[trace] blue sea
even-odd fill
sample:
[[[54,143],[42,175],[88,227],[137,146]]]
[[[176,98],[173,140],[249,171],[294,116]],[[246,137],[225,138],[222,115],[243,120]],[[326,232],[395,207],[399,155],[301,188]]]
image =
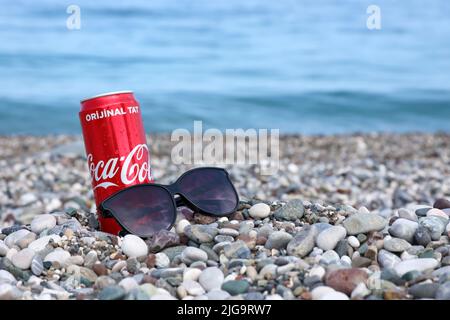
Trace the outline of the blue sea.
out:
[[[146,132],[168,132],[177,128],[192,129],[194,120],[203,120],[203,127],[225,128],[278,128],[283,133],[326,134],[362,131],[450,131],[450,0],[346,0],[138,0],[116,1],[107,0],[39,1],[2,1],[0,16],[0,134],[20,134],[81,133],[78,115],[80,99],[107,91],[133,90],[141,104]],[[368,17],[367,8],[374,3],[380,8],[381,30],[369,30],[366,25]],[[80,29],[69,30],[65,23],[72,13],[65,12],[71,3],[80,7]]]

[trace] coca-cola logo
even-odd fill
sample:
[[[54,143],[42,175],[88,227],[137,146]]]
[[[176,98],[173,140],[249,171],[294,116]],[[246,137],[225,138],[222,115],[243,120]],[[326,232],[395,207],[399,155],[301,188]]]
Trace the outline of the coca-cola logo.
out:
[[[93,158],[93,154],[88,154],[87,159],[91,177],[95,185],[94,190],[98,188],[103,188],[105,189],[112,186],[119,186],[116,182],[119,178],[123,185],[135,184],[137,182],[142,183],[147,182],[152,180],[150,167],[148,159],[148,148],[146,144],[137,144],[130,152],[127,156],[117,157],[111,158],[107,160],[101,160],[96,163]]]

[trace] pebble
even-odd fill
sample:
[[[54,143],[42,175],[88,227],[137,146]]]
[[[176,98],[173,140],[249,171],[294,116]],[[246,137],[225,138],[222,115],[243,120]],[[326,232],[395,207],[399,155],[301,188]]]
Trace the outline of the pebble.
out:
[[[389,229],[389,232],[392,236],[403,239],[411,243],[413,242],[415,232],[419,226],[420,225],[416,222],[401,218],[399,218],[393,223]]]
[[[104,287],[106,288],[102,289],[98,295],[98,299],[101,300],[119,300],[123,298],[126,294],[126,292],[121,286],[115,285],[111,285],[113,286]]]
[[[103,264],[99,263],[93,265],[92,269],[96,274],[98,276],[104,276],[108,274],[108,270]]]
[[[108,287],[113,286],[116,284],[115,280],[107,276],[99,276],[95,282],[94,287],[99,290],[103,290],[103,289]]]
[[[354,248],[358,248],[360,245],[360,243],[358,239],[354,236],[349,236],[347,240],[349,245]]]
[[[20,298],[21,294],[21,292],[16,288],[10,284],[6,283],[2,283],[4,284],[0,284],[0,300],[16,300]]]
[[[207,225],[188,225],[184,230],[184,234],[190,239],[196,242],[197,243],[205,243],[212,242],[214,241],[214,237],[218,234],[218,229],[214,227]]]
[[[98,260],[97,252],[94,250],[90,250],[86,255],[84,259],[84,266],[91,268]]]
[[[265,244],[265,248],[270,249],[284,249],[293,238],[289,233],[282,231],[276,231],[272,233],[271,233],[268,238],[266,243]]]
[[[371,294],[371,290],[369,290],[365,284],[366,283],[360,282],[355,288],[352,292],[350,297],[353,299],[358,298],[363,298]]]
[[[247,292],[250,286],[248,282],[244,280],[230,280],[232,281],[227,281],[222,284],[222,290],[226,291],[227,292],[232,296],[234,296],[245,293]]]
[[[30,233],[31,232],[25,229],[20,229],[10,234],[4,239],[4,243],[10,248],[12,248],[16,243],[16,242]]]
[[[341,292],[333,291],[335,292],[330,292],[324,295],[320,300],[349,300],[348,296]]]
[[[26,206],[38,200],[37,196],[35,194],[31,193],[26,193],[21,195],[18,201],[18,204],[22,206]]]
[[[249,214],[252,218],[257,219],[263,219],[267,218],[270,214],[271,210],[270,208],[267,204],[263,203],[259,203],[254,205],[249,209]]]
[[[326,251],[326,250],[330,250],[334,249],[339,241],[345,238],[346,234],[346,229],[340,226],[333,226],[319,233],[316,240],[317,246]]]
[[[61,241],[61,237],[58,235],[47,235],[49,236],[44,236],[35,240],[28,245],[28,247],[36,252],[39,252],[45,249],[45,248],[50,241],[52,241],[56,243],[58,243]]]
[[[34,255],[34,256],[31,262],[31,270],[33,274],[37,276],[41,275],[44,269],[43,263],[43,259],[38,255]]]
[[[399,262],[399,263],[394,266],[394,269],[397,274],[401,277],[405,274],[411,271],[416,271],[423,272],[427,270],[431,270],[435,269],[438,265],[439,263],[436,259],[428,258],[424,258],[422,259],[411,259]]]
[[[273,214],[276,219],[282,220],[295,221],[303,217],[305,210],[303,203],[301,200],[296,199],[290,201],[286,204],[277,210]]]
[[[314,266],[309,272],[309,276],[312,277],[316,277],[320,280],[322,280],[326,273],[326,270],[321,266]]]
[[[123,238],[121,248],[124,254],[128,256],[129,257],[139,257],[146,256],[148,253],[148,248],[146,243],[140,237],[133,235],[127,235]]]
[[[431,217],[433,216],[441,218],[443,221],[447,222],[449,219],[449,217],[444,211],[434,208],[428,211],[426,215],[427,217]]]
[[[0,241],[0,256],[3,257],[6,255],[9,249],[7,245],[1,240]]]
[[[15,284],[16,282],[16,280],[14,276],[9,272],[5,270],[0,270],[0,284],[5,284],[3,283],[11,284]]]
[[[138,287],[139,285],[135,279],[133,278],[124,278],[117,284],[120,286],[124,289],[127,293],[134,289]]]
[[[418,222],[418,218],[416,214],[416,213],[411,210],[405,208],[401,208],[398,210],[398,214],[400,218],[402,218],[416,222]]]
[[[35,253],[32,249],[26,248],[27,249],[23,249],[12,256],[11,262],[12,262],[14,266],[23,270],[26,270],[30,268],[32,262],[33,256],[34,258]]]
[[[148,251],[152,253],[156,253],[159,252],[165,248],[174,246],[179,244],[180,242],[180,238],[178,234],[177,233],[166,230],[162,229],[164,230],[160,230],[156,233],[149,239],[145,242],[148,246]]]
[[[46,229],[50,229],[56,226],[56,219],[53,215],[49,214],[40,214],[42,215],[38,215],[32,220],[31,225],[31,231],[37,234],[41,233],[42,231]]]
[[[432,240],[437,241],[435,240],[439,240],[440,236],[441,236],[445,229],[446,223],[444,223],[441,219],[441,218],[434,216],[426,216],[428,217],[421,218],[419,221],[419,225],[423,227],[429,231]]]
[[[244,241],[239,240],[233,243],[227,244],[226,244],[223,249],[224,249],[224,253],[227,258],[242,259],[249,259],[251,255],[251,252]]]
[[[384,218],[379,215],[371,213],[358,212],[344,220],[343,225],[349,235],[356,235],[362,233],[367,233],[371,231],[378,231],[382,230],[386,226],[387,222]]]
[[[181,285],[183,286],[189,295],[196,296],[202,295],[206,292],[205,291],[202,286],[198,283],[192,280],[184,280]]]
[[[436,200],[433,205],[433,208],[441,209],[445,209],[450,208],[450,201],[446,199],[442,198],[440,198]]]
[[[414,234],[414,242],[419,245],[426,246],[432,241],[431,235],[427,228],[423,226],[419,226],[416,230]]]
[[[206,295],[207,296],[209,300],[225,300],[229,298],[230,296],[231,295],[227,292],[222,290],[211,290],[213,291],[209,291]]]
[[[339,256],[336,252],[332,250],[328,250],[322,255],[319,262],[326,265],[338,263],[340,261],[340,257]]]
[[[218,230],[220,235],[224,235],[228,236],[235,237],[239,236],[239,231],[236,230],[231,228],[223,228]]]
[[[401,260],[398,256],[386,250],[380,250],[378,254],[378,263],[384,268],[390,269],[395,267]]]
[[[155,266],[158,268],[168,268],[170,264],[170,260],[168,256],[165,253],[161,252],[160,252],[155,254],[156,261],[155,262]]]
[[[327,273],[325,280],[326,285],[336,290],[344,293],[347,295],[351,295],[352,291],[356,288],[358,284],[363,283],[369,278],[366,272],[360,269],[354,268],[350,268],[348,269],[343,269],[332,271]]]
[[[319,287],[315,287],[311,292],[311,296],[313,300],[322,300],[322,298],[329,294],[336,292],[333,288],[325,286],[317,286]]]
[[[189,265],[196,261],[207,261],[208,257],[206,252],[200,249],[193,247],[188,247],[183,250],[183,251],[181,255],[181,258],[183,262]]]
[[[441,300],[450,300],[450,281],[447,281],[438,288],[436,292],[436,299]]]
[[[214,290],[219,290],[221,287],[224,280],[224,276],[222,272],[219,268],[215,267],[210,267],[203,270],[200,275],[198,281],[207,292]]]
[[[183,280],[188,280],[197,281],[200,276],[202,272],[202,270],[195,268],[186,268],[183,273]]]
[[[189,221],[185,219],[181,219],[181,220],[177,222],[176,227],[176,231],[179,235],[183,235],[184,234],[184,230],[188,225],[189,227],[190,223]]]
[[[405,240],[404,239],[396,238],[390,238],[392,239],[385,240],[383,244],[384,248],[385,249],[391,252],[401,252],[405,251],[411,247],[411,244]]]
[[[315,244],[315,238],[317,234],[317,229],[314,227],[304,227],[301,231],[296,234],[293,239],[289,242],[287,246],[287,250],[288,254],[300,257],[304,257],[310,253],[313,249]]]
[[[267,264],[260,270],[259,275],[262,278],[269,279],[267,280],[273,279],[276,277],[277,273],[277,265],[273,264]]]
[[[43,261],[46,262],[52,262],[52,263],[56,262],[61,266],[65,265],[66,261],[70,258],[70,253],[60,248],[58,248],[46,255]]]
[[[415,298],[426,299],[431,299],[435,298],[439,285],[438,283],[418,283],[420,284],[415,284],[408,289],[408,293],[415,297]]]
[[[36,234],[32,232],[31,232],[27,234],[27,235],[16,241],[16,245],[20,247],[22,249],[27,248],[31,242],[32,243],[36,238]]]

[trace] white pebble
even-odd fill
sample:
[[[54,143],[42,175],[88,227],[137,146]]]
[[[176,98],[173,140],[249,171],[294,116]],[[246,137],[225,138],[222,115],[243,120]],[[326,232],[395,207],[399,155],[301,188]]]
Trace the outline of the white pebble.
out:
[[[119,283],[119,287],[120,285],[126,292],[130,292],[133,289],[138,287],[139,286],[135,279],[131,277],[130,278],[126,278],[122,279]]]
[[[69,252],[66,251],[61,248],[58,248],[46,255],[45,259],[44,257],[44,262],[56,262],[63,266],[70,257],[71,256]]]
[[[183,279],[184,281],[188,280],[197,281],[199,277],[202,272],[202,270],[195,268],[186,268],[184,271],[183,275]]]
[[[346,263],[346,264],[351,266],[352,265],[352,261],[350,257],[346,255],[342,256],[340,260],[342,261],[340,262]]]
[[[349,245],[353,247],[354,248],[358,248],[360,245],[360,243],[358,239],[354,236],[351,236],[347,238]]]
[[[148,248],[146,243],[140,237],[133,235],[126,235],[123,239],[121,247],[124,254],[128,256],[129,257],[139,257],[146,256],[148,253]]]
[[[316,240],[317,246],[326,251],[334,249],[339,241],[345,238],[347,232],[345,228],[341,226],[335,226],[328,228],[319,233]]]
[[[313,300],[319,300],[324,296],[335,291],[333,288],[325,286],[318,286],[311,291],[311,295]]]
[[[55,234],[51,235],[45,236],[35,240],[29,244],[28,248],[32,249],[33,250],[36,252],[38,252],[44,249],[51,239],[56,243],[60,242],[61,241],[61,237],[58,235],[53,235]]]
[[[26,248],[25,248],[12,256],[11,261],[12,262],[14,266],[23,270],[29,269],[31,265],[32,260],[35,254],[35,253],[32,249]]]
[[[49,214],[40,214],[42,215],[38,215],[32,220],[31,225],[31,229],[34,233],[38,234],[42,232],[43,230],[52,228],[56,226],[56,219],[53,215]]]
[[[263,203],[259,203],[254,205],[249,209],[249,215],[254,218],[257,219],[263,219],[269,216],[270,214],[270,208],[267,204]]]
[[[310,271],[309,276],[312,277],[318,277],[321,281],[324,276],[325,276],[326,270],[321,266],[314,266]]]
[[[371,292],[366,286],[363,282],[362,282],[358,284],[352,292],[351,294],[351,298],[363,298],[369,295]]]
[[[341,292],[335,291],[327,294],[322,297],[318,300],[349,300],[349,297],[343,293]]]
[[[184,282],[183,280],[182,286],[185,288],[189,295],[196,296],[197,296],[201,295],[205,293],[205,291],[202,286],[198,283],[192,280],[185,280]]]
[[[190,223],[188,220],[184,219],[181,219],[176,225],[176,230],[177,234],[184,234],[184,229],[191,224]]]
[[[170,263],[170,259],[169,258],[165,253],[161,252],[160,252],[155,255],[156,260],[155,263],[156,267],[161,268],[165,268],[169,267]]]

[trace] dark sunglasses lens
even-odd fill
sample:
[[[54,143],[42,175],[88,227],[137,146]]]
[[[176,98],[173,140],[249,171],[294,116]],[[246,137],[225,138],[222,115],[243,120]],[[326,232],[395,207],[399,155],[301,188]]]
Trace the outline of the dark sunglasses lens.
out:
[[[205,168],[203,169],[195,170],[183,176],[179,182],[179,190],[185,197],[200,209],[208,213],[216,215],[222,215],[231,213],[236,207],[239,201],[234,188],[227,174],[224,170],[209,168]]]
[[[162,229],[169,229],[175,219],[176,212],[171,195],[166,189],[158,186],[144,185],[131,188],[117,194],[104,202],[103,206],[107,209],[111,211],[115,218],[126,228],[132,233],[141,236],[149,236]]]

